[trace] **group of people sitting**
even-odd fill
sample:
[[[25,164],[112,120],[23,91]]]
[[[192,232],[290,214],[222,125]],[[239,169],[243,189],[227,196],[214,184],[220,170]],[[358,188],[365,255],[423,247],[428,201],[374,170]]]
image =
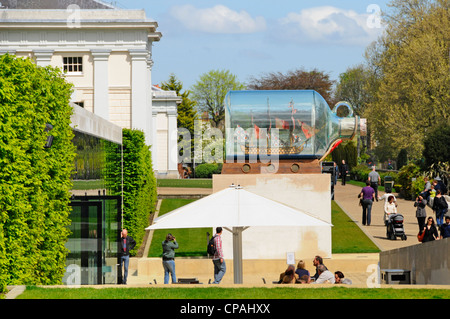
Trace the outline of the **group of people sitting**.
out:
[[[296,268],[295,265],[289,265],[287,269],[281,274],[278,283],[281,284],[322,284],[326,283],[335,284],[352,284],[352,281],[344,276],[344,274],[340,271],[336,271],[334,274],[330,271],[327,268],[323,263],[323,259],[319,256],[315,256],[313,263],[316,269],[316,273],[312,276],[311,276],[309,271],[305,267],[305,263],[302,259],[298,263]]]

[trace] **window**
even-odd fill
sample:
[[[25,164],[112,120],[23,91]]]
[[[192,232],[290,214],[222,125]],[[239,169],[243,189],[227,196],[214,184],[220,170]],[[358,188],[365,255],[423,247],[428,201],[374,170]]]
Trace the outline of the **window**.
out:
[[[74,104],[75,104],[83,108],[84,108],[84,102],[74,102]]]
[[[63,60],[63,68],[65,72],[70,73],[80,73],[84,70],[83,69],[82,57],[64,57]]]

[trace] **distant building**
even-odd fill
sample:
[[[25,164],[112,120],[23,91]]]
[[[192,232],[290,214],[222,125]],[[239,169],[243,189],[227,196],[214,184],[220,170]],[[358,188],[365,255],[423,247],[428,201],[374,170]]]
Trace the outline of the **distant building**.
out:
[[[157,143],[168,143],[170,139],[164,139],[152,134],[157,134],[152,103],[151,71],[153,63],[152,56],[152,45],[161,39],[162,35],[157,29],[158,25],[156,21],[147,18],[144,10],[123,10],[101,1],[89,0],[0,0],[0,55],[8,52],[19,57],[29,57],[35,60],[38,65],[44,66],[49,65],[61,68],[66,74],[66,79],[74,85],[72,102],[101,117],[123,128],[138,129],[144,132],[147,145],[151,145],[154,152],[161,154],[170,149],[170,145],[157,145]],[[154,157],[153,162],[156,173],[161,169],[164,176],[178,177],[170,174],[173,164]],[[170,129],[176,131],[176,119],[174,128],[171,123]],[[155,98],[162,94],[157,92]],[[168,154],[165,158],[170,161]]]

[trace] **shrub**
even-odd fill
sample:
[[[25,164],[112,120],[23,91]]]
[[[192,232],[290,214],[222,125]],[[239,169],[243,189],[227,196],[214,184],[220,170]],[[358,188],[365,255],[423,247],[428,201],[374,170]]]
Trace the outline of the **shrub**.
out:
[[[353,179],[357,181],[366,181],[368,178],[368,174],[370,173],[371,169],[368,168],[367,165],[363,164],[359,164],[351,169],[350,171],[352,178]]]
[[[423,178],[420,178],[421,174],[420,173],[420,167],[413,163],[405,165],[399,170],[398,175],[398,182],[401,186],[400,195],[406,199],[414,199],[416,195],[417,190],[420,186],[419,182],[413,184],[413,178],[417,180],[423,180]],[[421,189],[423,189],[423,184]]]
[[[49,67],[38,67],[29,59],[24,59],[5,54],[0,57],[0,239],[0,291],[4,289],[4,285],[31,284],[60,284],[64,275],[67,252],[65,245],[69,235],[70,191],[72,186],[71,179],[75,150],[72,143],[73,131],[70,126],[72,110],[69,104],[71,93],[71,85],[66,82],[60,70]],[[50,148],[44,148],[49,134],[54,138]],[[49,133],[45,131],[46,124],[54,126]]]
[[[222,164],[210,163],[199,164],[195,169],[195,177],[198,178],[211,178],[213,174],[220,174],[222,168]]]

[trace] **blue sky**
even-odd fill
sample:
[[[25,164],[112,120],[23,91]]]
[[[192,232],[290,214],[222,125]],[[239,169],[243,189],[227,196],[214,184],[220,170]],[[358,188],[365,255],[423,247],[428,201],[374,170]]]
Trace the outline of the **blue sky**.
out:
[[[317,1],[285,0],[274,1],[262,0],[122,0],[116,1],[119,7],[127,9],[145,9],[147,17],[158,22],[158,30],[164,35],[159,42],[154,43],[153,50],[154,65],[152,75],[153,85],[167,80],[172,72],[183,84],[183,90],[190,89],[197,81],[202,74],[214,69],[230,70],[242,82],[247,82],[252,76],[257,77],[269,72],[285,72],[304,67],[307,71],[316,68],[329,74],[334,80],[349,67],[363,62],[364,49],[383,32],[377,12],[387,10],[388,0],[321,0]]]

